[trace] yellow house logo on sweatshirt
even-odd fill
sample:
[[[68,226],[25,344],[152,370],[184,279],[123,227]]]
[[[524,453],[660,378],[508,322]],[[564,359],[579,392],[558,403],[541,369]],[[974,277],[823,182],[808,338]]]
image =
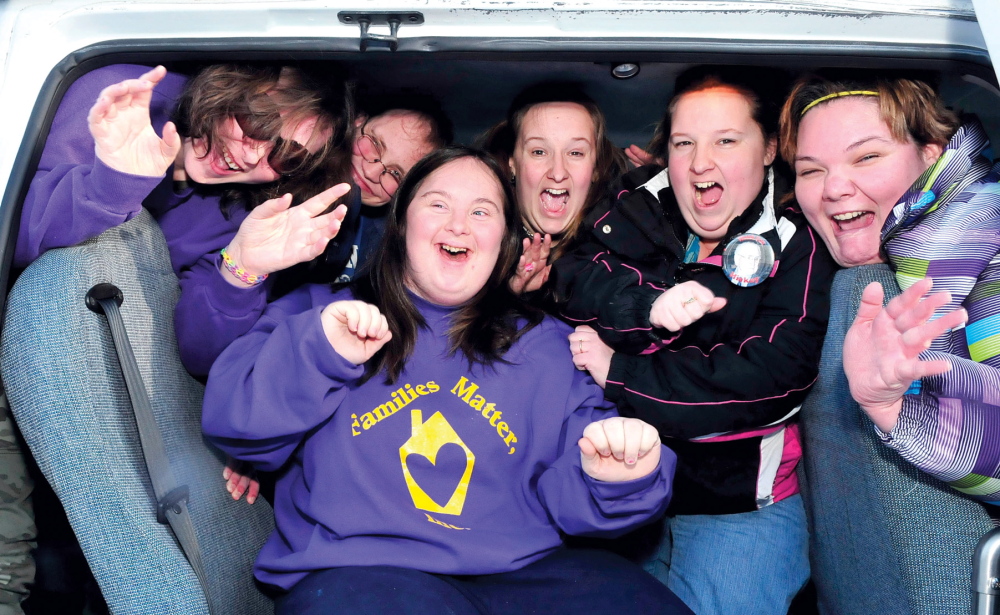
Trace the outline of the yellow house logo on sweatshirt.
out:
[[[458,435],[440,412],[436,412],[424,423],[421,410],[415,408],[411,413],[411,436],[399,449],[401,463],[405,481],[414,504],[417,509],[440,514],[460,515],[464,506],[476,457]],[[432,464],[436,464],[437,453],[445,444],[456,444],[466,453],[466,467],[454,491],[446,503],[442,505],[433,500],[419,485],[413,477],[407,464],[407,458],[411,455],[420,455],[429,460]]]

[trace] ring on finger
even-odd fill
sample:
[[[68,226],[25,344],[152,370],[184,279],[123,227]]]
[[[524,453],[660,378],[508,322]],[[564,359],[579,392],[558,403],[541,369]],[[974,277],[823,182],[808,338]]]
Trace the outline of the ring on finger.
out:
[[[697,299],[696,298],[692,296],[682,302],[681,305],[684,306],[694,303]]]
[[[579,345],[579,354],[581,354],[584,352],[583,341],[581,338],[579,341],[578,339]]]

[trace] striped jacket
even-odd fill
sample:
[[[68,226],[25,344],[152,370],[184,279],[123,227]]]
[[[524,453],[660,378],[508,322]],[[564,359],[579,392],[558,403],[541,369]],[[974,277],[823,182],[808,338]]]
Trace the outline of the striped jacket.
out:
[[[562,316],[570,322],[591,324],[614,350],[605,393],[623,415],[638,417],[657,427],[664,442],[679,455],[672,512],[676,514],[720,514],[751,511],[798,492],[794,469],[801,455],[796,426],[790,421],[815,378],[829,311],[829,289],[836,267],[825,248],[797,212],[774,207],[774,185],[765,185],[752,205],[731,223],[726,236],[710,256],[699,262],[684,262],[689,232],[667,183],[667,172],[646,166],[621,177],[607,202],[598,204],[585,220],[581,243],[554,264],[552,282]],[[649,324],[650,306],[665,288],[693,279],[729,301],[725,308],[698,321],[675,335]],[[777,259],[770,277],[757,286],[741,287],[732,284],[722,271],[722,253],[730,238],[749,231],[762,236],[770,243]]]
[[[886,443],[919,468],[947,482],[960,491],[989,502],[1000,504],[1000,182],[1000,163],[992,166],[989,140],[979,122],[973,119],[958,130],[937,162],[920,177],[891,212],[882,230],[882,249],[903,290],[925,276],[934,278],[934,291],[949,290],[953,301],[939,310],[939,315],[964,305],[970,317],[966,325],[938,338],[920,357],[927,359],[947,358],[953,370],[915,383],[904,397],[899,422],[890,434],[878,433]]]

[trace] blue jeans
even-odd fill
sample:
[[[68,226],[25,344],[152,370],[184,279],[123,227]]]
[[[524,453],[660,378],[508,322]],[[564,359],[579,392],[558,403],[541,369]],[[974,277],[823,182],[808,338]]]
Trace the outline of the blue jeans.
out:
[[[808,533],[801,495],[795,495],[756,511],[725,515],[683,515],[665,518],[664,537],[655,554],[643,563],[643,567],[669,588],[698,615],[785,615],[793,598],[806,582],[810,574],[808,556]]]

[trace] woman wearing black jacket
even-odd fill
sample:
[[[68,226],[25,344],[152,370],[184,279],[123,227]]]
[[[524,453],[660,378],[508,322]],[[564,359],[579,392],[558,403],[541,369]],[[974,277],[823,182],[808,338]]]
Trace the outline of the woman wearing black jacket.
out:
[[[577,367],[588,369],[623,415],[639,417],[654,425],[679,458],[674,499],[666,521],[665,539],[649,568],[697,613],[783,613],[808,577],[806,523],[794,470],[801,455],[797,426],[792,420],[815,377],[828,315],[828,290],[836,266],[798,212],[777,205],[782,186],[770,166],[775,157],[778,91],[769,89],[767,80],[747,69],[695,69],[681,76],[653,149],[668,160],[668,168],[642,167],[623,177],[613,191],[616,200],[598,205],[585,220],[581,244],[555,264],[552,278],[563,316],[582,325],[569,337]]]

